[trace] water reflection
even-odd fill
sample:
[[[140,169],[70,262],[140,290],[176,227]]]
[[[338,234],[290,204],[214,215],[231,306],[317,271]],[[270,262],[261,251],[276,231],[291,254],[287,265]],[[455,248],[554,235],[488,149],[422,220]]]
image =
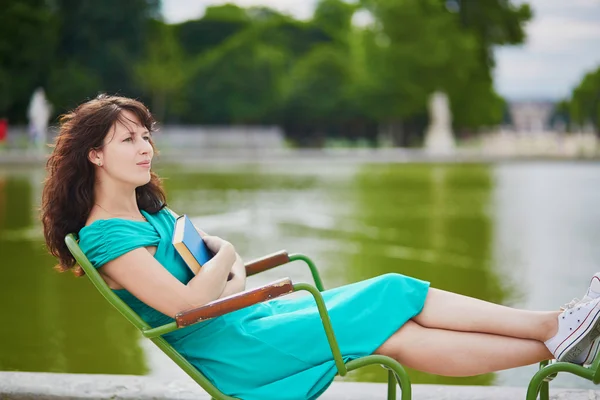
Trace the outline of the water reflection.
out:
[[[353,205],[338,222],[338,241],[345,244],[334,254],[336,271],[348,282],[355,281],[390,272],[396,272],[430,281],[435,287],[495,302],[502,302],[506,295],[499,278],[491,268],[491,251],[493,224],[489,211],[492,183],[490,168],[485,166],[415,165],[372,165],[365,167],[355,176],[344,197]],[[467,378],[446,378],[409,370],[412,382],[454,384],[493,384],[493,374]],[[385,381],[388,376],[383,369],[374,367],[366,371],[360,369],[350,379]]]
[[[599,270],[600,248],[597,241],[600,234],[600,165],[596,162],[565,162],[552,163],[507,164],[495,168],[494,175],[495,189],[494,193],[495,235],[493,255],[494,267],[506,283],[514,285],[515,293],[504,304],[527,309],[555,309],[575,297],[581,298],[586,291],[590,277]],[[524,386],[535,372],[535,366],[529,366],[500,372],[498,384],[503,385]],[[592,383],[573,375],[561,374],[551,383],[556,387],[573,387],[597,389]]]
[[[431,281],[436,287],[499,303],[533,309],[553,308],[583,293],[586,278],[595,272],[600,251],[595,243],[600,227],[599,195],[600,175],[596,165],[529,164],[510,166],[452,165],[374,165],[323,170],[317,166],[290,169],[254,166],[223,171],[160,167],[172,209],[189,214],[202,229],[232,241],[246,260],[281,249],[305,253],[317,262],[327,287],[334,287],[389,272],[397,272]],[[54,259],[45,252],[37,212],[43,171],[38,169],[17,173],[0,171],[0,318],[11,323],[0,325],[0,370],[47,371],[85,373],[159,374],[163,376],[182,376],[178,368],[137,333],[85,280],[52,271]],[[445,378],[409,371],[414,383],[524,385],[533,372],[531,367],[464,379]],[[249,279],[250,288],[288,275],[295,281],[311,281],[310,272],[300,264],[291,264]],[[385,370],[375,367],[351,374],[349,379],[384,381]],[[587,387],[581,379],[563,380],[559,376],[557,385]]]
[[[143,374],[147,370],[139,343],[139,335],[97,292],[86,279],[77,279],[70,275],[55,273],[52,269],[55,260],[46,253],[41,236],[41,226],[34,218],[38,204],[32,203],[37,189],[32,185],[31,174],[3,177],[0,187],[0,253],[2,264],[0,271],[0,299],[2,320],[11,322],[0,325],[0,370],[41,371],[91,373]]]

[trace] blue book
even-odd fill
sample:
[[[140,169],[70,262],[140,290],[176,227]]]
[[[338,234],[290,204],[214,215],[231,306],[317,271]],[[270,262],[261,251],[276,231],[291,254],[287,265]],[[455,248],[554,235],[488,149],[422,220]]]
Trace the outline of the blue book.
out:
[[[172,242],[176,250],[193,273],[197,274],[202,266],[204,264],[214,256],[204,242],[202,238],[187,215],[184,214],[178,217],[175,224]]]

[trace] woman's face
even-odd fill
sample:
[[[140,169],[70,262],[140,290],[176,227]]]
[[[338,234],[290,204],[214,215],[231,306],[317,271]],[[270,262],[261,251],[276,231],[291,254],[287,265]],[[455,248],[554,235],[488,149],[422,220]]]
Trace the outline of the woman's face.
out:
[[[103,147],[90,157],[95,164],[101,163],[101,174],[122,183],[129,184],[138,187],[147,184],[151,178],[150,172],[153,155],[153,149],[150,142],[151,138],[150,134],[146,128],[131,111],[123,110],[119,121],[114,124],[104,139]]]

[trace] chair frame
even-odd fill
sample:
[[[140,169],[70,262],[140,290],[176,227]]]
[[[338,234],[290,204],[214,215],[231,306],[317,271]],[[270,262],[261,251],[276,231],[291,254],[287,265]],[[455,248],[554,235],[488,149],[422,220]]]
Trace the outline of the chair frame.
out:
[[[559,362],[555,360],[541,362],[540,367],[529,383],[528,387],[526,400],[535,400],[539,397],[540,400],[549,400],[549,382],[555,378],[559,372],[565,372],[576,375],[591,381],[596,385],[600,383],[600,357],[596,357],[590,366],[586,367],[571,363],[565,362]]]
[[[388,369],[387,400],[396,400],[396,382],[401,390],[401,400],[410,400],[412,395],[410,379],[402,365],[391,357],[380,355],[369,355],[344,363],[321,292],[324,288],[320,275],[313,261],[303,254],[289,254],[285,251],[274,253],[250,262],[246,264],[246,271],[249,276],[295,261],[303,261],[310,269],[314,282],[314,286],[306,283],[293,284],[290,278],[281,279],[259,287],[216,300],[200,307],[178,313],[174,322],[153,328],[143,320],[112,291],[79,247],[77,235],[72,233],[65,236],[65,242],[72,255],[96,288],[106,299],[115,308],[147,338],[157,346],[209,394],[215,400],[236,400],[236,398],[224,394],[165,340],[162,335],[199,322],[297,291],[307,291],[314,297],[337,370],[337,375],[344,376],[350,371],[369,365],[380,365]]]

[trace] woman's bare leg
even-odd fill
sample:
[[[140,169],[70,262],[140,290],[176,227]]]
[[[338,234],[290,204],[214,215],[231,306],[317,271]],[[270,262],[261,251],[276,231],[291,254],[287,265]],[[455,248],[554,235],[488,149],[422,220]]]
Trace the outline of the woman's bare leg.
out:
[[[458,331],[487,333],[525,339],[532,339],[543,342],[555,335],[558,328],[558,319],[559,311],[551,311],[547,312],[520,310],[433,288],[430,288],[422,312],[412,319],[423,327]]]
[[[464,332],[427,328],[409,320],[405,325],[390,337],[375,353],[390,356],[406,366],[422,371],[439,375],[450,376],[470,376],[532,364],[544,360],[551,359],[552,355],[541,341],[480,333]]]

